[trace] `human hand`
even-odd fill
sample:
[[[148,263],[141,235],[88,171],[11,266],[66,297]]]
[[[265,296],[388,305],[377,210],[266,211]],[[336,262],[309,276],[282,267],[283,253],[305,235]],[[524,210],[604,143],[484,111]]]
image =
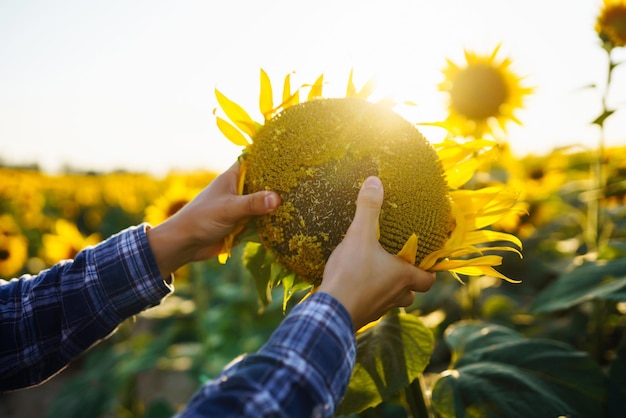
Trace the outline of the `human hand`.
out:
[[[414,291],[424,292],[430,289],[435,279],[434,273],[425,272],[399,257],[391,254],[384,250],[378,241],[378,222],[384,195],[382,183],[377,177],[369,177],[364,182],[358,196],[355,217],[343,240],[336,248],[327,261],[322,282],[318,291],[325,292],[336,298],[348,311],[352,318],[355,330],[379,318],[391,308],[408,306],[414,302]]]
[[[276,208],[280,203],[280,197],[276,192],[264,191],[246,195],[238,195],[237,189],[241,165],[237,162],[213,181],[190,202],[174,215],[161,224],[156,226],[148,231],[148,238],[161,273],[165,277],[186,263],[210,258],[217,255],[223,247],[224,238],[237,227],[245,224],[251,216],[267,214]]]

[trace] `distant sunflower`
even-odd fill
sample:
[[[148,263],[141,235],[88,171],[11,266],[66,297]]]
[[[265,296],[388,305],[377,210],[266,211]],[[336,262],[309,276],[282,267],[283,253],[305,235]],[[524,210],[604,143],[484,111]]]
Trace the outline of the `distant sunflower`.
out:
[[[42,258],[51,265],[66,259],[73,259],[80,251],[86,247],[96,245],[100,240],[100,235],[95,233],[86,237],[80,232],[75,224],[65,219],[58,219],[54,225],[54,233],[44,234],[42,238],[43,243],[42,254]]]
[[[507,58],[500,60],[496,58],[499,50],[499,46],[488,56],[479,55],[470,51],[465,50],[465,63],[460,65],[448,59],[447,66],[443,71],[445,78],[439,85],[439,89],[449,95],[448,108],[449,113],[444,123],[445,127],[455,135],[478,138],[486,134],[493,133],[497,126],[504,132],[509,121],[521,124],[515,115],[515,111],[523,107],[523,99],[534,90],[532,88],[522,86],[522,79],[510,70],[511,60]]]
[[[154,201],[154,203],[148,206],[145,211],[145,221],[153,225],[157,225],[169,218],[177,212],[194,198],[203,188],[196,185],[190,185],[188,179],[184,176],[169,175],[166,181],[165,191],[158,197]],[[205,178],[205,184],[209,182],[213,178]]]
[[[611,47],[619,47],[626,46],[626,0],[604,0],[596,22],[595,29],[602,41]]]
[[[10,214],[0,215],[0,277],[10,278],[14,275],[19,273],[26,263],[28,254],[28,242],[27,237],[23,236],[17,223]]]
[[[389,103],[373,103],[366,101],[374,87],[370,82],[357,92],[350,75],[345,98],[322,98],[323,75],[314,83],[291,91],[289,74],[285,79],[281,103],[275,107],[269,76],[261,69],[260,111],[264,118],[263,123],[255,122],[245,110],[216,90],[218,103],[230,121],[217,117],[218,127],[227,138],[236,145],[245,147],[240,159],[242,166],[239,193],[247,193],[263,190],[274,190],[281,195],[282,204],[275,212],[256,219],[257,231],[263,244],[272,251],[279,263],[313,285],[320,283],[327,258],[342,239],[354,215],[356,200],[361,183],[370,175],[379,175],[386,189],[380,221],[380,242],[385,249],[426,270],[449,271],[454,275],[491,275],[514,281],[492,268],[501,264],[502,257],[485,253],[493,250],[520,251],[512,246],[491,245],[503,241],[521,248],[521,242],[513,235],[483,229],[513,211],[517,196],[503,188],[494,187],[482,190],[458,190],[473,174],[487,141],[471,141],[465,144],[448,141],[434,148],[415,127],[392,110]],[[227,257],[233,242],[233,235],[226,240],[222,261]],[[300,93],[305,87],[310,89],[306,101],[300,102]]]

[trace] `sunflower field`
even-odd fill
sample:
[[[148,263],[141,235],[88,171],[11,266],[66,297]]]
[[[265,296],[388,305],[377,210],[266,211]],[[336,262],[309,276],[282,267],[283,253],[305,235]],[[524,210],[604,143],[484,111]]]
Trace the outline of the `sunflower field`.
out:
[[[538,155],[514,155],[506,141],[509,124],[525,124],[516,114],[534,90],[512,68],[512,59],[500,56],[499,45],[486,55],[466,49],[464,62],[448,61],[439,89],[448,97],[448,115],[443,121],[403,121],[392,127],[387,116],[398,104],[376,96],[373,82],[357,88],[350,73],[344,98],[325,97],[323,76],[295,87],[290,73],[283,80],[279,95],[265,70],[261,70],[258,118],[217,89],[215,119],[226,140],[241,148],[242,177],[240,194],[269,188],[282,191],[283,206],[270,216],[253,221],[227,238],[227,251],[218,259],[189,264],[175,272],[175,293],[161,304],[123,323],[117,332],[85,353],[54,379],[26,391],[0,394],[0,416],[57,417],[169,417],[181,409],[197,389],[237,356],[258,350],[293,306],[318,286],[325,261],[352,219],[348,208],[366,174],[379,174],[386,190],[379,237],[383,247],[423,269],[438,272],[435,284],[409,307],[393,311],[357,332],[357,361],[350,385],[336,416],[373,418],[532,417],[626,417],[626,147],[607,147],[604,143],[605,122],[618,110],[606,104],[618,63],[613,52],[626,46],[626,2],[605,0],[598,16],[596,30],[601,50],[606,52],[607,84],[592,87],[601,91],[600,112],[589,123],[598,129],[598,146],[589,150],[573,144]],[[212,172],[177,172],[161,177],[129,172],[47,174],[34,167],[0,167],[0,280],[36,273],[134,224],[159,224],[180,209],[218,175]],[[412,143],[385,144],[367,139],[371,128],[393,137],[397,130]],[[446,132],[442,142],[430,144],[416,131],[422,126],[435,126]],[[358,141],[337,142],[347,133],[358,132]],[[354,125],[334,125],[337,113]],[[329,201],[335,198],[342,205],[336,210]],[[361,131],[364,113],[369,125]],[[330,185],[329,172],[339,181]]]

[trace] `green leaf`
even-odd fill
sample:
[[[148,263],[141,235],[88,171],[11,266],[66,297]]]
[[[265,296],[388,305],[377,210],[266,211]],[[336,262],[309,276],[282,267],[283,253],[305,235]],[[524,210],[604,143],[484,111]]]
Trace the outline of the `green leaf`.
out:
[[[623,339],[621,344],[618,349],[615,357],[611,363],[609,371],[609,380],[608,399],[609,417],[616,418],[626,416],[626,402],[623,401],[626,399],[626,339]]]
[[[598,299],[626,302],[626,259],[616,259],[608,261],[587,262],[571,271],[565,273],[538,295],[530,309],[531,313],[544,313],[567,309],[587,301]]]
[[[488,325],[482,322],[467,321],[458,323],[456,326],[452,326],[447,329],[445,335],[446,342],[450,347],[457,358],[462,356],[466,352],[479,351],[483,349],[488,349],[499,344],[524,338],[519,333],[506,327],[492,324]]]
[[[283,301],[283,312],[286,312],[288,302],[298,291],[313,287],[312,285],[306,282],[299,280],[295,274],[281,270],[281,274],[284,276],[280,280],[282,283],[284,292]]]
[[[414,380],[419,377],[429,362],[434,346],[434,338],[432,333],[416,316],[402,313],[385,317],[376,324],[357,336],[357,354],[355,368],[345,397],[339,408],[338,413],[344,415],[362,411],[392,397]]]
[[[247,242],[244,248],[242,260],[244,265],[251,274],[254,280],[260,311],[263,311],[272,301],[270,289],[271,265],[272,260],[267,251],[260,243],[252,242]]]
[[[468,329],[455,329],[447,334],[468,340],[464,343],[452,342],[456,346],[463,346],[466,350],[463,354],[453,353],[459,357],[454,369],[443,372],[433,388],[432,401],[435,409],[442,417],[502,417],[515,418],[520,417],[605,416],[606,388],[606,377],[600,368],[588,355],[560,342],[538,339],[526,339],[514,332],[506,332],[500,327],[471,323]],[[466,327],[462,324],[455,327]]]
[[[177,412],[170,404],[167,400],[162,398],[159,398],[153,401],[152,401],[148,408],[143,417],[146,418],[168,418],[173,416]]]

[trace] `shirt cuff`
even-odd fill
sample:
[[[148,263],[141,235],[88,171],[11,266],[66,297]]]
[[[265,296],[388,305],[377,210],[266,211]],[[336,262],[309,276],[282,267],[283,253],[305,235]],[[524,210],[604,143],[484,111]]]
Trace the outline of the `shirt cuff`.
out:
[[[173,285],[165,280],[161,275],[150,247],[146,233],[150,226],[145,223],[138,226],[131,227],[116,234],[94,248],[93,257],[94,275],[101,284],[101,292],[97,296],[104,305],[112,308],[110,321],[118,322],[160,303],[162,299],[173,291]]]
[[[320,401],[317,412],[324,417],[330,411],[334,411],[345,394],[355,364],[356,348],[356,341],[351,317],[343,305],[327,293],[317,292],[295,307],[265,345],[260,349],[259,354],[269,351],[292,359],[291,366],[304,373],[312,388],[317,392],[314,396]],[[306,367],[314,368],[314,373],[307,372]]]

